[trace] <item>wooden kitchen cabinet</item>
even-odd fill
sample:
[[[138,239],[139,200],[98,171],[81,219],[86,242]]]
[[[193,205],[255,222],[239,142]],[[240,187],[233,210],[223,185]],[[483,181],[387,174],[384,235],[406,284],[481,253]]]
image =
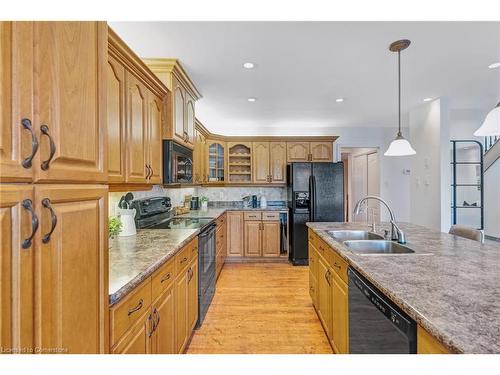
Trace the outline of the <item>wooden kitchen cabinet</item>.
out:
[[[38,134],[39,148],[35,158],[34,181],[53,182],[107,182],[108,172],[106,145],[107,141],[106,80],[107,74],[107,22],[33,22],[33,45],[33,91],[39,95],[33,95],[35,111],[33,125]]]
[[[262,221],[245,221],[244,226],[244,237],[245,251],[244,253],[246,257],[258,257],[262,256]]]
[[[310,142],[310,161],[315,162],[333,162],[333,142]]]
[[[126,111],[125,101],[127,89],[125,79],[125,67],[117,61],[113,56],[108,57],[107,86],[107,119],[108,141],[107,145],[108,159],[108,179],[109,183],[124,183],[126,179],[125,157],[126,139]]]
[[[286,167],[287,165],[286,142],[270,142],[269,152],[270,156],[270,182],[273,184],[286,184]]]
[[[266,183],[270,182],[270,155],[269,142],[253,142],[253,183]]]
[[[205,135],[198,131],[195,131],[195,144],[193,152],[194,175],[193,182],[196,184],[200,184],[208,182],[208,176],[206,168],[207,159],[206,140]]]
[[[217,141],[208,139],[207,142],[206,161],[207,159],[207,183],[211,184],[215,184],[224,183],[227,179],[227,161],[226,142],[221,141]]]
[[[317,282],[318,276],[318,266],[319,256],[314,246],[309,243],[309,292],[314,306],[316,309],[318,305],[317,300],[317,296],[318,286]]]
[[[175,354],[175,318],[174,287],[172,282],[170,286],[164,291],[162,293],[153,304],[152,309],[152,318],[157,321],[156,329],[151,336],[151,352],[157,354]]]
[[[161,81],[170,91],[166,99],[167,104],[166,119],[163,129],[163,138],[173,140],[186,147],[193,149],[195,145],[195,102],[202,96],[181,65],[179,60],[166,58],[148,58],[143,60],[148,67]]]
[[[262,256],[267,257],[279,257],[280,253],[280,221],[262,221]]]
[[[0,184],[0,310],[0,346],[6,350],[12,350],[22,352],[23,348],[27,350],[33,347],[34,330],[33,325],[33,284],[34,280],[33,271],[33,260],[35,252],[35,243],[28,240],[33,232],[37,230],[37,224],[33,225],[33,220],[37,215],[30,212],[34,207],[33,187],[28,185]]]
[[[157,96],[152,92],[148,92],[148,132],[147,136],[148,164],[150,171],[148,182],[151,184],[162,184],[162,174],[163,176],[162,166],[163,156],[161,131],[162,133],[162,99]]]
[[[331,275],[332,303],[332,320],[331,343],[334,350],[337,354],[349,354],[349,336],[348,313],[348,286],[340,277],[336,272],[332,272]]]
[[[227,212],[227,253],[228,257],[236,256],[240,257],[244,255],[243,236],[244,231],[244,227],[243,212]]]
[[[189,334],[194,330],[198,319],[198,260],[194,259],[188,269],[188,330]]]
[[[188,315],[189,307],[189,280],[188,269],[179,274],[175,282],[175,353],[183,353],[189,337],[188,329],[189,321]]]
[[[0,161],[0,182],[30,182],[33,178],[33,169],[39,167],[32,161],[32,156],[38,151],[38,147],[32,148],[32,137],[38,138],[35,128],[32,106],[33,78],[33,22],[20,22],[0,21],[0,109]]]
[[[111,351],[112,354],[148,354],[152,353],[152,343],[151,339],[152,321],[152,316],[151,312],[149,312],[142,316],[134,325]]]
[[[331,272],[329,267],[327,263],[320,257],[318,263],[318,278],[317,282],[318,286],[317,305],[317,313],[319,318],[328,337],[331,339],[332,317],[332,299],[331,276]]]
[[[310,146],[309,142],[287,142],[287,163],[298,162],[305,162],[310,161]]]
[[[101,185],[35,185],[36,212],[40,224],[36,236],[37,249],[35,259],[35,345],[42,348],[59,348],[70,353],[105,353],[108,345],[107,323],[108,289],[107,271],[108,267],[107,247],[108,243],[107,226],[108,209],[107,204],[108,188]]]
[[[417,354],[452,354],[445,346],[432,336],[423,328],[419,324],[417,327]]]

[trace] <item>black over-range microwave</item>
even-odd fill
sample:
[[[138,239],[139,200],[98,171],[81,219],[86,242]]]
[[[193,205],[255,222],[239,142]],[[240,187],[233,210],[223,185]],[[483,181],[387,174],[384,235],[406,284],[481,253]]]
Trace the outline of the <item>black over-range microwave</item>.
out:
[[[163,140],[163,184],[180,183],[193,183],[193,151],[170,140]]]

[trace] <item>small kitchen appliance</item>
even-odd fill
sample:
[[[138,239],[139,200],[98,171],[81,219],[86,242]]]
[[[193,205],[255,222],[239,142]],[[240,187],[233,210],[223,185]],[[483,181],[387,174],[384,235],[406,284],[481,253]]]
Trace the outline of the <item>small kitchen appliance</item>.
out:
[[[200,208],[200,202],[199,197],[195,196],[194,195],[191,199],[190,209],[193,210],[199,210]]]

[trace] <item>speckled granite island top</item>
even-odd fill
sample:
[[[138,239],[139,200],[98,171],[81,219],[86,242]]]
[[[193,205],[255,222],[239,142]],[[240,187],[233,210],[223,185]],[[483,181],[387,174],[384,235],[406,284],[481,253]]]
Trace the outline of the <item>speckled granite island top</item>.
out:
[[[415,250],[416,254],[402,254],[356,255],[342,244],[332,239],[328,234],[328,230],[349,229],[370,230],[365,223],[308,223],[307,225],[346,260],[349,264],[363,275],[410,316],[452,351],[466,353],[500,353],[500,246],[484,244],[435,231],[416,225],[401,223],[400,227],[407,236],[407,246]],[[382,228],[389,229],[389,224],[383,224]]]

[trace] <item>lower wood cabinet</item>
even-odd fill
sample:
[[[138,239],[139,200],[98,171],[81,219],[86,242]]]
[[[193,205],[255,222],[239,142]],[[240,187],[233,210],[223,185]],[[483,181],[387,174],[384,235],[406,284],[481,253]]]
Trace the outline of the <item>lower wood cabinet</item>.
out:
[[[227,216],[228,215],[224,214],[217,219],[216,240],[216,278],[218,279],[225,262],[227,255]]]
[[[168,354],[183,353],[188,343],[198,318],[198,240],[194,239],[177,253],[173,258],[163,265],[141,284],[115,305],[110,312],[112,353],[139,353]]]
[[[235,257],[240,257],[244,255],[243,237],[244,229],[244,223],[243,212],[227,212],[227,253],[228,257],[237,256]]]
[[[348,308],[347,264],[334,250],[330,248],[313,232],[309,229],[309,288],[312,301],[326,334],[335,353],[340,354],[345,354],[349,353],[349,331]],[[322,249],[319,251],[316,245]]]
[[[417,329],[417,354],[451,354],[451,352],[442,344],[436,339],[428,333],[428,332],[418,324]]]

